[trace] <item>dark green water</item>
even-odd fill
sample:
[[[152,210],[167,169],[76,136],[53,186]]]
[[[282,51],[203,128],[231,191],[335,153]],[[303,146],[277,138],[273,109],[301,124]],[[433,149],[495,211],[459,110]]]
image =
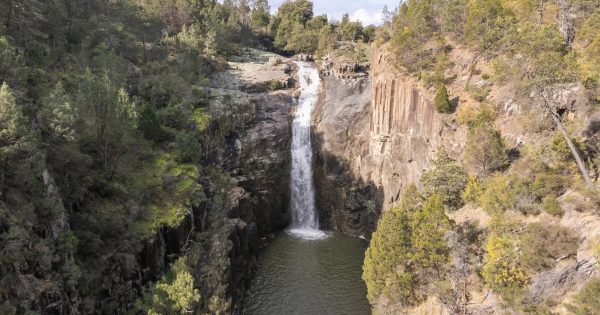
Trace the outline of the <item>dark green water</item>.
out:
[[[361,278],[363,257],[367,244],[364,240],[333,234],[327,238],[320,240],[305,240],[281,233],[264,251],[259,258],[259,268],[247,296],[245,314],[262,315],[299,314],[303,315],[324,314],[339,315],[350,314],[355,315],[370,314],[370,307],[366,298],[366,287]]]

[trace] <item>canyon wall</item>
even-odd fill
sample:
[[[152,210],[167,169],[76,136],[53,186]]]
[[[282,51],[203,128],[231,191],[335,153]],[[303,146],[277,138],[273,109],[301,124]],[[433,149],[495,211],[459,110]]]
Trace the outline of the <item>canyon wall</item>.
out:
[[[160,226],[153,236],[142,242],[142,246],[130,249],[127,255],[117,253],[104,258],[111,263],[103,264],[105,277],[97,285],[103,288],[103,295],[83,297],[79,307],[81,313],[125,314],[132,309],[135,300],[148,293],[148,285],[160,280],[177,258],[187,254],[189,264],[193,266],[194,283],[203,298],[194,310],[198,313],[241,313],[245,292],[257,265],[256,260],[262,237],[286,227],[290,221],[288,208],[291,132],[290,109],[294,102],[291,89],[275,92],[245,91],[245,86],[262,84],[262,82],[247,80],[242,76],[248,72],[238,73],[231,70],[220,74],[213,89],[217,99],[210,110],[217,116],[226,113],[233,127],[219,146],[211,165],[228,181],[221,192],[207,175],[198,178],[207,198],[199,206],[189,209],[189,215],[175,226]],[[271,66],[265,59],[255,64],[242,59],[239,66],[257,67],[288,79],[290,74],[285,74],[286,65]],[[219,99],[230,99],[236,101],[219,104]],[[263,52],[252,51],[264,59]],[[195,253],[190,255],[191,247]]]
[[[418,183],[422,171],[426,169],[433,152],[439,145],[444,144],[451,153],[460,151],[461,146],[452,141],[456,130],[448,126],[442,115],[436,112],[429,91],[421,86],[411,77],[396,73],[383,49],[372,48],[370,77],[366,78],[345,79],[334,77],[324,77],[322,96],[314,114],[315,150],[317,154],[316,182],[319,186],[318,203],[325,220],[330,217],[329,226],[352,235],[363,235],[368,237],[373,230],[380,212],[396,202],[407,185]]]
[[[490,65],[468,49],[457,45],[449,52],[449,66],[444,74],[454,113],[438,114],[433,103],[435,91],[413,76],[395,69],[385,48],[372,48],[370,72],[368,76],[339,75],[324,71],[322,96],[313,116],[316,159],[315,180],[317,187],[317,199],[323,223],[346,234],[369,237],[375,227],[380,214],[398,202],[401,194],[411,184],[419,185],[421,174],[428,169],[433,154],[438,147],[443,145],[451,157],[462,164],[468,130],[466,124],[459,123],[462,112],[477,109],[483,102],[496,105],[495,127],[499,130],[511,156],[512,166],[505,172],[524,176],[534,168],[518,154],[527,152],[522,147],[549,139],[555,132],[551,121],[539,114],[539,109],[535,103],[525,101],[520,91],[513,87],[499,85],[489,80]],[[532,223],[551,224],[576,233],[579,239],[576,255],[561,258],[555,267],[533,274],[526,293],[527,300],[538,305],[554,300],[563,304],[558,313],[565,313],[565,304],[585,283],[598,274],[597,261],[590,253],[590,241],[598,238],[599,224],[597,210],[584,210],[584,197],[573,189],[558,198],[564,216],[558,218],[545,213],[524,215],[512,209],[508,215],[524,227]],[[595,120],[585,116],[590,113],[584,93],[585,89],[578,84],[555,85],[547,96],[549,103],[568,125],[589,125],[584,130],[597,130]],[[473,282],[464,288],[471,298],[467,309],[474,314],[499,314],[507,311],[501,296],[486,289],[476,271],[467,275]],[[385,301],[373,305],[373,313],[390,314],[452,314],[452,305],[435,297],[437,293],[429,292],[427,301],[410,309]],[[466,226],[476,227],[482,231],[489,231],[490,217],[484,210],[469,204],[459,210],[447,213],[459,233]],[[471,270],[484,263],[482,255],[478,257]],[[464,167],[474,173],[469,164]],[[328,68],[338,68],[329,64]]]

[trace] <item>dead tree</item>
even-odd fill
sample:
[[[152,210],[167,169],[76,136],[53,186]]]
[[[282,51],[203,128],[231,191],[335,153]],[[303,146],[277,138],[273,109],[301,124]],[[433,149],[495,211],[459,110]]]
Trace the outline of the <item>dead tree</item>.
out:
[[[539,93],[543,102],[543,109],[551,116],[568,145],[571,152],[576,161],[578,167],[581,173],[586,184],[590,188],[594,186],[593,182],[588,172],[584,162],[578,149],[573,142],[568,132],[562,123],[560,115],[555,111],[546,97],[544,92]]]

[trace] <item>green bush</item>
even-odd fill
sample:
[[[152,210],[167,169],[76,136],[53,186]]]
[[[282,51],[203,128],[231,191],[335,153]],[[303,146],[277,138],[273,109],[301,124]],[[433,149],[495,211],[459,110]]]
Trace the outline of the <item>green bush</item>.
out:
[[[476,176],[469,176],[464,192],[462,194],[462,198],[465,202],[469,202],[479,206],[479,199],[484,189],[479,181]]]
[[[384,295],[393,300],[412,301],[415,282],[414,277],[408,268],[407,262],[409,258],[411,233],[410,218],[412,212],[422,203],[422,199],[413,185],[402,196],[401,204],[384,212],[378,223],[377,228],[372,236],[369,247],[366,252],[363,269],[363,278],[367,287],[369,300],[373,305],[380,296]]]
[[[363,278],[367,286],[369,302],[374,303],[382,296],[390,300],[403,305],[413,305],[418,303],[421,297],[417,292],[439,277],[440,271],[449,260],[448,251],[444,235],[451,228],[451,224],[444,212],[444,207],[439,196],[434,195],[424,201],[415,187],[411,185],[403,195],[399,205],[384,212],[373,235],[365,256],[363,271]]]
[[[554,267],[559,259],[563,259],[576,254],[578,246],[578,238],[574,232],[559,225],[548,224],[532,223],[527,226],[519,236],[519,241],[521,245],[521,262],[523,266],[528,272],[528,274],[532,275],[543,270],[549,269]]]
[[[492,123],[475,122],[469,129],[467,136],[465,155],[466,160],[472,165],[479,174],[486,175],[495,171],[501,170],[508,166],[510,162],[506,146],[501,134]]]
[[[480,87],[470,84],[466,87],[467,92],[471,95],[474,99],[479,102],[484,102],[487,98],[491,90],[488,88],[484,87]]]
[[[572,304],[568,305],[568,309],[575,314],[580,315],[595,315],[600,314],[600,311],[598,307],[600,304],[600,278],[595,278],[588,282],[578,294],[574,298]]]
[[[557,160],[569,164],[574,168],[575,166],[575,161],[571,151],[566,140],[562,135],[557,133],[552,140],[551,148],[553,152],[553,157]],[[587,151],[584,143],[578,139],[572,138],[571,140],[576,147],[579,152],[585,152]]]
[[[173,103],[161,108],[156,112],[158,119],[162,125],[171,128],[179,130],[184,129],[188,127],[189,119],[191,112],[191,108],[180,103]]]
[[[160,123],[154,111],[148,106],[146,106],[140,115],[137,128],[142,134],[144,138],[158,142],[165,140],[167,136],[165,132],[162,128]]]
[[[196,303],[200,302],[201,298],[199,290],[194,287],[194,279],[189,268],[186,264],[186,258],[179,258],[172,266],[171,270],[159,281],[154,285],[150,296],[147,296],[144,302],[147,313],[152,315],[165,314],[184,314],[193,312],[193,308]]]
[[[463,167],[458,164],[449,157],[443,146],[438,149],[435,157],[432,162],[432,167],[422,175],[421,181],[428,195],[439,194],[443,203],[449,210],[456,210],[462,206],[463,202],[461,194],[465,189],[468,177],[466,172]]]
[[[439,113],[450,113],[452,109],[448,95],[448,92],[446,87],[443,83],[439,83],[436,89],[435,101],[435,105],[436,109]]]
[[[543,210],[551,215],[556,216],[562,216],[564,212],[561,207],[560,204],[555,196],[550,195],[543,198],[541,206],[542,206]]]
[[[178,156],[178,160],[184,163],[198,163],[202,157],[202,147],[200,143],[196,137],[192,134],[186,132],[182,132],[177,136],[175,145],[175,149]]]
[[[487,180],[485,184],[485,187],[479,198],[479,204],[490,214],[498,214],[510,209],[515,209],[517,198],[520,196],[524,196],[531,195],[526,181],[519,176],[514,174],[497,174]]]
[[[554,171],[547,169],[536,175],[534,180],[532,184],[532,191],[535,197],[540,200],[547,196],[553,196],[557,197],[562,195],[566,190],[569,185],[569,179],[566,175],[555,173]]]
[[[526,284],[529,280],[524,269],[521,264],[517,244],[507,236],[499,236],[493,235],[488,238],[486,245],[486,262],[482,269],[481,273],[486,283],[495,289],[500,289],[519,288]]]
[[[273,79],[273,80],[270,81],[269,88],[272,91],[274,91],[282,89],[283,87],[282,83],[278,80]]]

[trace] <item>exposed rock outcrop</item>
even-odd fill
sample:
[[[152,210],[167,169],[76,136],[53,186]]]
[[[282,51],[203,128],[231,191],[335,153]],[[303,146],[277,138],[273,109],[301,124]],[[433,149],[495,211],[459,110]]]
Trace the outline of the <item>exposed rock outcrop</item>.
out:
[[[535,304],[549,300],[561,298],[568,292],[579,286],[600,273],[597,267],[597,262],[593,259],[585,259],[569,265],[551,270],[539,273],[532,279],[532,283],[529,288],[528,301]]]
[[[370,80],[362,80],[353,85],[347,85],[344,81],[330,77],[325,77],[322,82],[323,91],[314,113],[314,139],[313,143],[316,163],[315,171],[316,197],[322,226],[331,227],[344,233],[352,235],[362,235],[369,236],[375,226],[380,207],[374,202],[380,194],[378,187],[368,180],[368,177],[361,177],[357,175],[362,169],[362,158],[368,156],[369,138],[369,119],[371,96]]]
[[[269,79],[289,80],[291,75],[285,73],[287,66],[278,62],[275,66],[269,63],[270,54],[253,50],[241,57],[246,58],[230,65],[230,69],[218,75],[211,90],[215,94],[219,96],[210,109],[216,114],[227,112],[234,126],[215,156],[213,165],[231,181],[229,191],[215,191],[212,184],[201,179],[208,199],[199,206],[188,209],[189,213],[177,226],[162,226],[139,247],[120,243],[120,247],[131,247],[102,258],[109,262],[104,264],[106,277],[97,285],[102,286],[104,294],[83,300],[80,309],[85,313],[124,314],[133,307],[133,302],[148,290],[147,286],[159,280],[177,258],[187,253],[190,247],[197,247],[196,256],[187,258],[194,267],[193,273],[196,286],[203,298],[197,309],[201,314],[211,308],[210,303],[220,304],[218,309],[233,313],[241,312],[245,291],[255,269],[260,236],[282,229],[288,224],[288,177],[290,165],[290,126],[289,111],[292,104],[291,89],[274,92],[264,92],[244,91],[244,87],[262,84],[265,77],[252,77],[258,73],[266,74]],[[225,195],[224,205],[213,195]],[[226,104],[218,101],[225,98],[233,100]],[[48,190],[52,185],[52,179],[48,177]]]
[[[369,236],[375,226],[378,215],[398,202],[401,194],[411,184],[419,184],[421,175],[429,166],[434,151],[442,144],[452,157],[460,161],[465,150],[467,126],[456,121],[458,115],[437,113],[432,102],[435,90],[413,76],[395,69],[384,48],[372,48],[370,77],[349,79],[335,74],[336,68],[330,64],[325,64],[322,98],[314,114],[316,158],[315,179],[318,186],[318,205],[325,223],[347,234]],[[491,84],[477,69],[489,70],[489,65],[464,47],[456,46],[449,53],[451,63],[445,74],[452,104],[462,110],[476,109],[483,101],[498,105],[495,126],[501,133],[510,151],[518,152],[521,144],[534,144],[553,135],[552,127],[539,127],[546,123],[534,98],[526,98],[513,88]],[[556,267],[531,276],[527,300],[533,304],[554,301],[562,305],[587,282],[598,275],[597,261],[592,254],[591,245],[598,236],[598,217],[595,211],[580,211],[578,204],[585,205],[587,201],[568,193],[560,198],[561,207],[565,212],[561,219],[551,218],[548,214],[524,216],[508,210],[506,215],[525,225],[535,222],[553,223],[577,232],[580,239],[577,257],[561,259]],[[552,87],[546,96],[553,109],[565,120],[586,122],[588,126],[582,133],[587,138],[597,135],[597,117],[586,117],[586,100],[581,85],[572,84]],[[481,276],[472,269],[461,275],[470,282],[461,289],[469,305],[461,304],[460,309],[475,314],[505,313],[506,309],[500,294],[482,285]],[[441,295],[436,298],[432,288],[426,302],[409,309],[401,305],[390,305],[385,301],[374,306],[374,311],[385,314],[406,313],[410,314],[451,313],[457,309]],[[457,225],[474,224],[482,230],[489,228],[491,217],[481,209],[468,205],[450,215]],[[480,252],[475,262],[464,263],[479,266],[484,263],[485,255]],[[588,141],[594,147],[596,142]]]
[[[233,186],[227,194],[224,223],[213,230],[214,234],[210,239],[208,253],[212,258],[202,261],[198,275],[210,294],[225,290],[225,299],[230,299],[232,314],[241,312],[245,291],[255,270],[260,237],[284,228],[289,224],[290,216],[288,208],[291,132],[290,110],[294,100],[291,94],[293,85],[290,60],[279,56],[275,65],[262,55],[271,56],[270,61],[274,60],[272,54],[252,51],[257,57],[242,64],[238,63],[230,74],[221,74],[227,78],[224,85],[216,85],[214,91],[220,94],[232,96],[234,111],[232,115],[236,124],[235,131],[227,137],[227,146],[223,153],[223,170],[232,176]],[[247,93],[240,88],[242,81],[250,85],[260,84],[266,78],[256,73],[268,74],[268,80],[278,80],[286,83],[283,90],[260,94]],[[205,274],[214,275],[212,279]]]
[[[331,225],[335,228],[350,234],[368,236],[373,231],[379,212],[397,202],[403,190],[410,184],[417,184],[421,174],[427,167],[434,150],[444,142],[449,152],[460,151],[461,145],[452,141],[456,130],[444,121],[444,117],[436,112],[427,89],[422,88],[415,80],[408,76],[396,74],[387,61],[388,56],[385,51],[373,48],[370,79],[361,79],[350,81],[329,77],[324,78],[323,94],[314,114],[315,136],[318,155],[317,166],[317,184],[319,188],[318,204],[322,212],[331,216]]]

